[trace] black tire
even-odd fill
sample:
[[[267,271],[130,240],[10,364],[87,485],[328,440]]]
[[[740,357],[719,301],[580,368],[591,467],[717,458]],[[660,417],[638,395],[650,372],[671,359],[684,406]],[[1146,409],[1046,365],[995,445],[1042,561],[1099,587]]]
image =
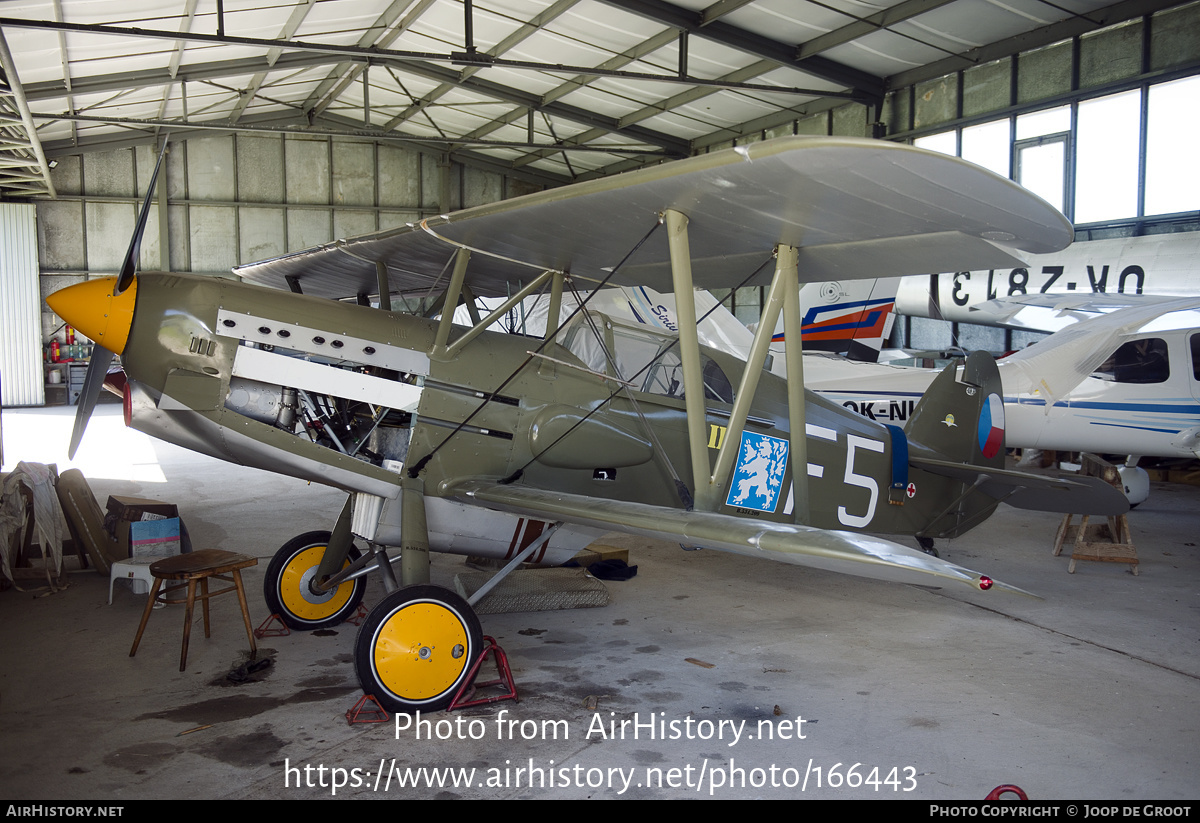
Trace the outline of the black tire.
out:
[[[389,595],[373,608],[360,628],[355,645],[355,668],[364,693],[375,697],[385,709],[402,713],[439,711],[449,705],[482,651],[482,632],[478,618],[468,603],[454,592],[438,586],[423,584],[406,587]]]
[[[365,593],[366,581],[364,576],[344,583],[323,596],[314,595],[307,584],[316,571],[332,534],[327,531],[314,531],[299,535],[286,543],[277,551],[267,568],[264,581],[264,598],[272,614],[278,614],[286,625],[293,630],[309,631],[337,626],[356,613]],[[352,544],[348,555],[347,564],[361,555]]]

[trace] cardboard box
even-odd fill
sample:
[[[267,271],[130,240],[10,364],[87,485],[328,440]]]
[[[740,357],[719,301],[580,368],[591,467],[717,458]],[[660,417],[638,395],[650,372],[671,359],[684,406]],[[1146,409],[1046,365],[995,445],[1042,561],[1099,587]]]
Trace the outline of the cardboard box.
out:
[[[175,545],[170,554],[180,553],[178,546],[183,529],[178,519],[177,505],[150,499],[122,496],[109,496],[105,524],[118,542],[122,557],[132,557],[135,540],[152,541],[163,541],[172,527],[158,527],[157,531],[148,524],[164,522],[173,519],[173,533]],[[133,523],[141,524],[134,534],[131,527]],[[148,556],[157,556],[159,551],[150,552]]]
[[[173,556],[181,553],[180,518],[175,517],[154,520],[129,522],[126,530],[127,540],[130,546],[131,556],[136,558]]]

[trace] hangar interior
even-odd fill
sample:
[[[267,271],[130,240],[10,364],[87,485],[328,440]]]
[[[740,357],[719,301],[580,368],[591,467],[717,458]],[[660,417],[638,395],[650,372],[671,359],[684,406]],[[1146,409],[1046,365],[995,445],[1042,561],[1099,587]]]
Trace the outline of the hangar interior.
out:
[[[1196,230],[1200,180],[1186,136],[1196,124],[1191,104],[1200,89],[1200,7],[1163,2],[1056,5],[1034,0],[1015,5],[973,0],[905,2],[865,16],[857,6],[747,2],[677,5],[636,0],[482,5],[445,2],[320,2],[207,4],[162,2],[142,6],[136,16],[108,11],[105,4],[5,3],[6,137],[0,192],[6,201],[32,203],[37,210],[37,264],[41,296],[119,265],[163,134],[173,143],[141,253],[142,269],[228,275],[230,267],[434,215],[685,156],[790,134],[880,137],[955,154],[1027,183],[1075,221],[1079,240]],[[918,318],[897,325],[897,345],[1008,349],[1002,334]],[[40,349],[30,344],[7,369],[6,405],[39,404]],[[732,296],[729,304],[744,323],[758,319],[763,289],[752,287]],[[43,306],[38,332],[44,345],[59,324]],[[596,73],[551,72],[549,64],[592,67]],[[141,29],[134,37],[105,27]]]
[[[66,415],[48,418],[58,449],[22,449],[11,409],[36,410],[48,401],[42,352],[63,329],[44,297],[68,285],[118,270],[160,147],[170,140],[140,253],[140,268],[230,277],[231,267],[461,209],[784,135],[835,135],[900,141],[962,157],[1024,184],[1065,212],[1079,241],[1200,230],[1200,164],[1191,137],[1200,125],[1200,3],[1165,0],[904,0],[897,2],[746,0],[155,0],[131,6],[105,0],[11,0],[0,6],[0,266],[5,467],[36,453],[65,468]],[[1179,710],[1197,695],[1199,606],[1195,603],[1194,494],[1157,485],[1152,509],[1165,566],[1157,575],[1106,580],[1092,589],[1038,580],[1063,569],[1014,572],[1025,587],[1059,600],[1055,606],[1004,606],[1008,624],[990,634],[982,610],[921,591],[798,575],[756,568],[745,582],[722,582],[742,609],[766,589],[782,600],[794,583],[828,613],[805,618],[804,636],[814,643],[863,618],[878,628],[896,608],[911,622],[872,639],[861,625],[847,648],[825,641],[812,654],[846,655],[846,666],[815,671],[790,643],[787,610],[753,605],[764,635],[748,641],[786,656],[778,668],[801,673],[837,733],[821,751],[849,762],[933,746],[940,776],[921,780],[921,797],[967,796],[990,778],[979,749],[928,741],[921,735],[970,736],[980,715],[1000,714],[1011,727],[996,743],[996,759],[1016,764],[1047,793],[1177,798],[1194,796],[1196,720]],[[56,730],[53,713],[77,700],[85,676],[130,696],[120,708],[103,701],[81,715],[94,736],[77,781],[56,767],[45,790],[30,786],[31,765],[70,761],[62,746],[19,763],[10,747],[4,758],[5,794],[24,797],[319,797],[322,791],[282,794],[273,775],[284,756],[349,760],[357,739],[329,720],[311,721],[296,706],[344,702],[345,682],[307,664],[277,664],[300,692],[264,695],[253,711],[180,714],[191,725],[230,724],[192,752],[166,742],[174,691],[200,707],[209,681],[229,669],[229,646],[147,693],[139,683],[171,670],[148,649],[125,671],[123,650],[103,659],[92,647],[121,647],[141,606],[127,593],[119,616],[93,607],[99,583],[37,602],[38,621],[58,632],[89,625],[69,649],[84,656],[83,671],[54,684],[35,719]],[[696,664],[652,661],[673,629],[747,671],[772,669],[732,630],[626,594],[621,618],[574,617],[553,643],[604,645],[614,620],[668,621],[656,638],[628,638],[643,660],[572,656],[519,632],[530,621],[504,615],[496,632],[521,653],[548,716],[577,716],[576,700],[617,693],[642,711],[756,713],[764,700],[793,713],[806,698],[757,676],[692,679]],[[237,523],[265,559],[295,526],[327,529],[338,503],[284,479],[279,491],[234,500],[218,466],[136,441],[194,483],[199,538],[222,543]],[[1019,347],[1022,334],[912,316],[897,324],[893,343],[926,349]],[[126,475],[100,473],[102,494],[193,494],[186,486],[157,486],[132,466]],[[660,561],[656,585],[698,602],[703,576],[672,577],[666,548],[638,547]],[[8,671],[0,710],[12,720],[37,696],[33,678]],[[718,295],[745,322],[757,320],[765,299],[761,286]],[[675,763],[681,753],[658,742],[592,756]],[[1098,753],[1114,773],[1130,762],[1131,776],[1100,779],[1076,762],[1055,774],[1049,762]],[[864,720],[875,711],[897,725],[897,743],[864,743]],[[420,751],[423,761],[468,762],[466,748],[441,741]],[[106,712],[130,723],[153,716],[143,739],[106,732]],[[945,644],[932,668],[939,680],[931,695],[918,659],[924,644]],[[42,633],[30,647],[13,632],[8,641],[31,659],[57,641]],[[962,554],[996,560],[983,536],[958,543]],[[1055,712],[1064,689],[1101,708]],[[897,683],[871,668],[872,654],[904,667]],[[537,796],[506,788],[489,793],[427,791],[419,796]],[[1004,530],[1054,530],[1048,519],[1022,522],[1010,513]],[[168,773],[183,765],[216,771],[192,784]],[[320,666],[349,668],[332,639]],[[689,560],[737,579],[736,562]],[[83,590],[69,618],[45,611]],[[238,638],[236,615],[217,624],[216,637]],[[8,593],[7,625],[30,621]],[[586,757],[576,746],[554,746],[559,762]],[[621,671],[621,687],[597,682],[606,665]],[[56,676],[43,658],[34,665],[38,684]],[[19,740],[31,752],[45,739],[29,728]],[[1113,601],[1132,604],[1126,621],[1105,609]],[[978,652],[980,684],[961,662]],[[714,751],[698,743],[682,755],[695,761]],[[177,639],[174,627],[158,646],[167,659]],[[479,759],[499,762],[507,750],[498,744]],[[242,487],[266,482],[239,473]]]

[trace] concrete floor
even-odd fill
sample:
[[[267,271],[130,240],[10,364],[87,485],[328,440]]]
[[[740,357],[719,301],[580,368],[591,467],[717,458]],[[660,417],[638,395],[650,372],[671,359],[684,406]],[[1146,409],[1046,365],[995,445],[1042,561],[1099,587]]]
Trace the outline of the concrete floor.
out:
[[[108,581],[93,572],[75,573],[66,592],[39,597],[13,590],[0,593],[0,729],[0,795],[8,799],[310,798],[337,797],[507,798],[760,797],[980,799],[997,784],[1017,783],[1034,799],[1194,799],[1200,797],[1200,616],[1197,488],[1158,485],[1130,518],[1142,563],[1137,578],[1122,565],[1083,563],[1074,576],[1050,551],[1058,517],[1007,508],[966,537],[938,544],[943,557],[1041,595],[1044,599],[890,585],[637,539],[621,539],[640,571],[632,581],[608,584],[613,603],[602,609],[484,616],[483,627],[508,651],[522,700],[425,718],[430,725],[398,731],[394,724],[348,726],[344,714],[361,694],[351,665],[356,628],[260,640],[260,651],[275,660],[260,681],[234,686],[224,676],[245,659],[246,639],[233,598],[215,601],[212,639],[194,627],[187,672],[177,672],[181,610],[155,612],[136,658],[126,656],[145,600],[120,585],[112,607],[106,605]],[[75,463],[88,476],[101,503],[113,492],[177,502],[197,545],[251,553],[262,560],[246,574],[255,624],[267,617],[261,594],[262,571],[275,549],[298,532],[329,527],[342,500],[331,490],[209,460],[123,429],[115,407],[101,406]],[[4,411],[5,470],[20,459],[68,465],[64,455],[73,409]],[[401,778],[422,769],[466,769],[470,786],[432,785],[400,787]],[[433,582],[448,583],[462,567],[461,558],[437,555]],[[665,722],[669,740],[629,726],[621,739],[620,721]],[[383,590],[372,582],[365,603],[377,602]]]

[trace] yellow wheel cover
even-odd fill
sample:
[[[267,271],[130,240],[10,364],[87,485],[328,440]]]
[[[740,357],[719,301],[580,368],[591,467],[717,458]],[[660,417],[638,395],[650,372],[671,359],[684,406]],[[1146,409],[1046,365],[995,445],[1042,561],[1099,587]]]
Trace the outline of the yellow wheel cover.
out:
[[[298,619],[309,621],[315,621],[328,618],[334,615],[348,603],[354,591],[354,581],[348,581],[339,586],[328,600],[312,599],[313,595],[308,591],[305,576],[307,572],[316,570],[326,549],[326,546],[313,546],[293,556],[281,574],[279,584],[280,600],[288,611]],[[343,564],[343,568],[350,564],[348,560]]]
[[[373,653],[374,666],[379,682],[395,695],[411,701],[429,700],[443,694],[455,684],[469,663],[467,628],[457,614],[442,604],[434,602],[420,602],[407,605],[391,614],[377,631]]]

